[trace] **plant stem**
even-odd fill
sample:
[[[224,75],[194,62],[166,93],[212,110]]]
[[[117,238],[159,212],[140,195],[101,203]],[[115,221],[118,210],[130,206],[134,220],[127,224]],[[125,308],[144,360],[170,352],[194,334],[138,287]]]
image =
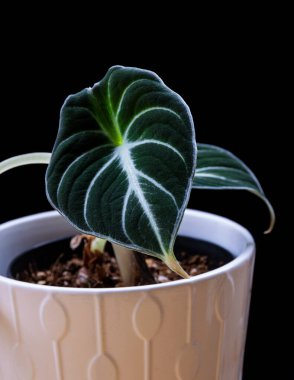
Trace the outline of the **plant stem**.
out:
[[[134,286],[138,284],[148,284],[155,283],[154,279],[148,268],[146,264],[143,256],[139,253],[133,251],[125,247],[118,245],[112,243],[113,248],[123,281],[125,286]]]
[[[125,286],[132,286],[136,284],[138,274],[137,270],[136,261],[134,256],[133,251],[129,250],[129,249],[119,245],[113,244],[112,244],[118,265],[120,269],[121,275]]]
[[[1,162],[0,163],[0,174],[1,174],[9,170],[17,167],[26,165],[31,164],[48,164],[50,160],[51,156],[51,153],[29,153],[27,154],[19,155],[5,160]]]

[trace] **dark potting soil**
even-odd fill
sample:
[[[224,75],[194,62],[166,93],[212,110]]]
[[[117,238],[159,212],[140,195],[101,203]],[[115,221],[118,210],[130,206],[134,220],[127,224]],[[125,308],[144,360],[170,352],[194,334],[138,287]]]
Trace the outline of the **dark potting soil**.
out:
[[[87,247],[89,247],[89,241],[80,238],[80,243],[77,248],[72,249],[70,243],[71,239],[66,239],[41,246],[31,250],[23,254],[17,258],[11,263],[8,276],[21,281],[43,285],[82,288],[102,288],[119,287],[124,286],[121,278],[120,273],[111,245],[107,243],[104,254],[92,254]],[[186,237],[179,236],[176,241],[175,246],[175,254],[183,267],[189,275],[194,276],[217,268],[231,261],[233,257],[228,251],[216,245],[207,242]],[[150,256],[143,256],[155,283],[163,283],[180,279],[180,277],[169,269],[161,260]],[[141,281],[136,285],[142,285]]]

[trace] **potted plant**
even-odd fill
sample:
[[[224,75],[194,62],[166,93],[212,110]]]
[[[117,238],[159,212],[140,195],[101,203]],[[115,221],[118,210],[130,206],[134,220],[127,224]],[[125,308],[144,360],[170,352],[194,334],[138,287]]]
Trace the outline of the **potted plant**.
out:
[[[241,375],[255,249],[253,239],[247,230],[235,223],[219,216],[186,209],[191,188],[228,189],[244,189],[254,193],[266,203],[272,216],[269,231],[273,228],[275,218],[273,210],[254,174],[237,158],[226,150],[210,145],[196,144],[193,121],[188,107],[181,97],[168,88],[155,73],[145,70],[115,66],[110,69],[102,80],[93,86],[67,98],[61,110],[59,131],[52,153],[33,153],[12,158],[0,163],[0,173],[20,165],[36,163],[49,163],[46,175],[46,190],[49,201],[59,212],[54,211],[30,216],[3,224],[0,228],[1,249],[0,256],[0,377],[4,379],[60,379],[182,380],[239,379]],[[104,239],[112,243],[125,286],[114,288],[69,288],[26,283],[7,277],[11,262],[28,250],[45,243],[74,235],[77,231],[95,236],[94,243],[101,247]],[[186,272],[175,256],[173,247],[178,231],[180,235],[213,243],[229,251],[235,257],[231,262],[207,273],[193,276]],[[132,286],[135,273],[143,273],[142,253],[158,258],[184,279],[158,284]]]

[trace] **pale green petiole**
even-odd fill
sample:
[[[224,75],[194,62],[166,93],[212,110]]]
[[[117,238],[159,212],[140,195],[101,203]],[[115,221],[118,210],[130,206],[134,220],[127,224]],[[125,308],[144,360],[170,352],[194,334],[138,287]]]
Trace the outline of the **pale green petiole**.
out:
[[[91,252],[96,253],[103,253],[105,249],[105,246],[107,242],[107,240],[100,238],[96,238],[92,240],[91,245]]]
[[[48,164],[50,161],[51,157],[51,153],[45,153],[40,152],[36,153],[30,153],[16,156],[5,160],[1,162],[0,163],[0,174],[12,169],[15,168],[26,165],[33,164]]]
[[[183,278],[187,279],[191,278],[190,277],[186,271],[182,268],[180,264],[177,260],[173,252],[172,252],[167,256],[165,256],[164,261],[167,266],[173,271]]]

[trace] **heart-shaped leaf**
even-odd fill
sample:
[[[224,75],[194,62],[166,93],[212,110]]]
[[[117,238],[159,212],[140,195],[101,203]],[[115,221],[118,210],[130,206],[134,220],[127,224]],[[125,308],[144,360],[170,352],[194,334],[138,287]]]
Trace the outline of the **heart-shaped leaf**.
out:
[[[193,183],[193,188],[204,189],[214,189],[218,190],[223,189],[246,190],[255,194],[265,202],[269,210],[271,218],[270,225],[266,233],[270,232],[273,228],[275,221],[275,214],[272,206],[266,197],[260,184],[256,177],[248,167],[243,162],[230,152],[222,148],[216,146],[204,144],[198,144],[198,148],[197,167]]]
[[[53,206],[81,231],[105,238],[111,241],[161,258],[172,268],[174,264],[173,245],[188,199],[194,175],[196,154],[196,145],[192,118],[188,107],[181,97],[165,86],[159,77],[152,72],[139,69],[116,66],[111,68],[103,79],[95,85],[67,98],[61,112],[60,125],[51,160],[46,175],[46,183],[47,195]]]

